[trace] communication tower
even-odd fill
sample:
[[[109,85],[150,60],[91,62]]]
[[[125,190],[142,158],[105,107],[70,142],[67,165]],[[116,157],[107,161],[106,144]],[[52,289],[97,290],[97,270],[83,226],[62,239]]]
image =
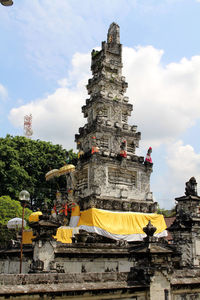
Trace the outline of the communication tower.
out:
[[[28,115],[25,115],[24,118],[24,134],[27,138],[31,138],[32,134],[33,136],[32,123],[32,114]]]

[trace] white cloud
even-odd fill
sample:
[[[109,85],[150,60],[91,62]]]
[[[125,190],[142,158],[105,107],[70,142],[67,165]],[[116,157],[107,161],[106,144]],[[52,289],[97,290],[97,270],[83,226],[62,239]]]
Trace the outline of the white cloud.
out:
[[[0,85],[0,101],[1,99],[4,100],[8,98],[8,93],[6,88],[1,84]]]
[[[90,55],[76,53],[72,61],[72,69],[67,78],[63,78],[58,82],[60,87],[56,89],[54,93],[21,106],[17,108],[13,108],[10,113],[9,120],[16,126],[23,126],[23,116],[31,113],[33,117],[33,126],[34,138],[50,141],[61,144],[68,149],[75,147],[74,142],[74,134],[78,132],[78,128],[83,124],[83,120],[81,110],[81,106],[85,104],[85,100],[87,96],[85,86],[89,76],[89,67]]]
[[[142,132],[142,136],[146,143],[150,144],[155,147],[173,140],[183,133],[187,128],[191,127],[200,116],[200,63],[200,56],[195,56],[190,59],[183,58],[180,62],[168,64],[167,66],[163,66],[161,60],[163,54],[163,50],[158,50],[151,46],[139,47],[135,49],[131,48],[124,48],[124,73],[129,84],[128,94],[134,105],[134,109],[131,121],[138,125],[139,130]]]
[[[199,184],[198,187],[198,191],[200,194],[200,153],[196,153],[191,145],[184,145],[182,141],[180,140],[167,146],[167,155],[165,161],[168,167],[166,174],[162,174],[159,184],[159,192],[162,197],[163,201],[161,206],[168,206],[169,209],[174,203],[174,197],[179,197],[184,195],[185,189],[185,184],[193,175]],[[172,200],[167,202],[166,200]]]

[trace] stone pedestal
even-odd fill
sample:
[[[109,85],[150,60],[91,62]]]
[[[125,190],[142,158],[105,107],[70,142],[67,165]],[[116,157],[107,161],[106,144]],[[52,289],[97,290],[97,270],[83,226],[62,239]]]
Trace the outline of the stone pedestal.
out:
[[[54,267],[55,250],[56,246],[56,241],[53,237],[53,235],[56,235],[57,228],[59,227],[59,224],[51,221],[50,222],[49,215],[44,213],[43,215],[38,218],[40,218],[38,222],[35,222],[30,225],[31,226],[33,230],[33,234],[35,237],[32,242],[33,244],[33,261],[31,265],[31,269],[30,273],[38,273],[57,272],[57,271]]]
[[[187,195],[185,196],[179,197],[175,199],[177,203],[176,206],[176,218],[174,222],[169,229],[173,237],[174,242],[176,245],[177,249],[181,254],[181,258],[180,267],[200,267],[200,252],[199,248],[200,244],[200,197],[196,195]]]

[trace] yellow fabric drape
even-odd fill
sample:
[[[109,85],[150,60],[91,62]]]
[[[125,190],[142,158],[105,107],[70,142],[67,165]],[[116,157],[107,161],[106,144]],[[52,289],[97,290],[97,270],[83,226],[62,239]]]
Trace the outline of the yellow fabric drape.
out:
[[[157,229],[156,234],[163,232],[167,227],[163,215],[155,214],[151,214],[128,212],[115,212],[98,209],[94,208],[81,212],[79,206],[76,206],[72,213],[72,217],[76,217],[80,215],[78,227],[82,225],[86,226],[95,227],[102,229],[112,234],[123,235],[144,234],[143,229],[148,223],[150,221]],[[59,241],[63,243],[72,243],[73,228],[65,227],[64,226],[57,229],[57,232],[55,238]],[[31,244],[33,236],[32,231],[24,231],[23,238],[23,244]]]
[[[55,237],[53,237],[57,239],[57,241],[64,243],[72,243],[72,239],[70,238],[72,238],[73,230],[72,228],[63,228],[61,227],[57,229],[57,232]]]
[[[38,212],[33,212],[29,217],[29,222],[38,222],[39,220],[39,216],[43,214],[42,213],[41,211],[36,211]]]
[[[56,240],[61,242],[64,243],[72,243],[71,237],[72,239],[72,233],[73,229],[69,228],[61,228],[63,227],[57,229],[57,231],[56,236],[53,236]],[[27,232],[26,229],[23,233],[23,244],[32,244],[32,238],[34,238],[32,230],[28,230]]]
[[[126,213],[122,212],[114,212],[102,210],[94,208],[92,208],[82,212],[80,218],[78,225],[79,226],[83,225],[88,226],[94,226],[102,229],[113,234],[119,234],[123,235],[132,234],[144,234],[143,229],[148,223],[151,220],[152,225],[156,227],[157,229],[156,233],[159,233],[163,231],[167,228],[163,215],[155,214],[150,214],[127,212]]]
[[[77,204],[75,207],[73,207],[71,215],[71,217],[76,216],[80,216],[80,208]]]
[[[23,244],[32,244],[32,238],[34,238],[32,230],[26,230],[24,231],[23,232]]]

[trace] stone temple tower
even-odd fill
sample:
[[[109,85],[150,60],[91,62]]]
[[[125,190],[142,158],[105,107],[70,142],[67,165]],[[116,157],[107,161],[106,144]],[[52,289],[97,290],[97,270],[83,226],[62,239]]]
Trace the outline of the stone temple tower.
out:
[[[120,36],[119,27],[116,23],[112,23],[109,28],[107,36],[107,42],[102,42],[102,49],[98,51],[93,50],[91,54],[92,61],[91,66],[92,78],[88,80],[87,88],[89,97],[86,101],[86,105],[82,106],[82,111],[87,121],[84,127],[79,128],[79,134],[75,135],[80,158],[78,162],[76,174],[77,184],[77,196],[81,209],[87,209],[93,207],[104,209],[121,211],[152,212],[156,211],[156,205],[153,201],[150,189],[150,177],[152,170],[152,164],[144,162],[144,158],[136,155],[134,150],[139,146],[139,142],[141,135],[137,130],[137,126],[128,124],[128,118],[131,114],[133,107],[125,93],[128,85],[122,73],[122,46],[120,43]]]

